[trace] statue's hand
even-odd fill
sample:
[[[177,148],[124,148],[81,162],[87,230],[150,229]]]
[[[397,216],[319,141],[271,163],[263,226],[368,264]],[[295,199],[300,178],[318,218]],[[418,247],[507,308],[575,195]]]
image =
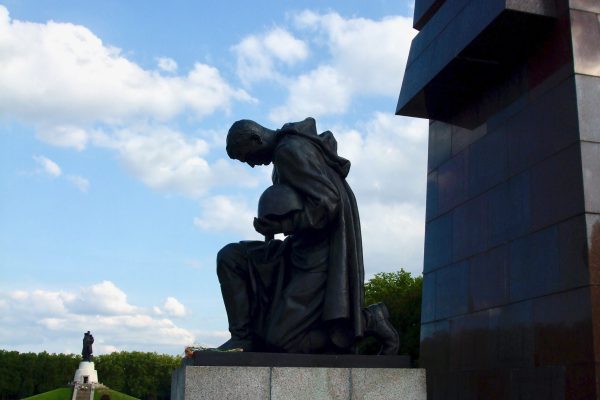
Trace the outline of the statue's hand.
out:
[[[253,223],[255,230],[265,236],[269,235],[273,235],[282,232],[281,224],[279,221],[275,221],[264,218],[255,218]]]

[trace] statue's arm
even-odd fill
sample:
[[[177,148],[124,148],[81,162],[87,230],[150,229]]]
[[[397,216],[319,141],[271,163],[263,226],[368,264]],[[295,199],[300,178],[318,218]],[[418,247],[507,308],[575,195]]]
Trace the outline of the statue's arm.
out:
[[[326,165],[320,152],[314,145],[296,140],[279,147],[275,153],[274,160],[280,182],[291,186],[302,195],[304,202],[304,209],[290,213],[280,221],[282,233],[294,233],[306,229],[323,229],[334,219],[338,212],[340,197],[335,183],[329,177]]]

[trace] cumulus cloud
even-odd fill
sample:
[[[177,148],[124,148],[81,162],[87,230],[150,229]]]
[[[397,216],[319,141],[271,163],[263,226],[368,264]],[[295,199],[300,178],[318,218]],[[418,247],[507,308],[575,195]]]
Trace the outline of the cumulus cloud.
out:
[[[111,315],[134,314],[139,311],[136,307],[128,303],[126,294],[113,283],[110,281],[104,281],[86,288],[79,293],[70,303],[70,308],[82,312],[103,315]]]
[[[366,272],[371,273],[379,271],[394,271],[402,267],[416,274],[421,273],[423,254],[427,143],[427,121],[411,119],[375,112],[371,119],[352,128],[338,127],[333,129],[338,142],[338,153],[351,160],[352,164],[348,180],[356,195],[361,217]]]
[[[89,180],[85,178],[78,175],[70,175],[66,177],[68,181],[78,188],[81,192],[86,193],[89,189],[90,185]]]
[[[207,198],[201,202],[201,214],[194,219],[194,224],[201,229],[208,231],[225,231],[236,232],[241,235],[244,239],[262,238],[253,228],[253,219],[256,214],[254,210],[249,207],[247,201],[240,197],[231,197],[220,195]]]
[[[284,105],[274,108],[269,114],[269,119],[280,124],[290,120],[300,120],[308,116],[320,116],[330,114],[341,114],[346,111],[351,100],[352,90],[348,78],[331,66],[325,65],[317,68],[292,80],[288,85],[290,94]]]
[[[163,305],[163,309],[170,315],[174,317],[182,317],[186,315],[186,310],[185,306],[181,303],[174,297],[167,297]]]
[[[179,353],[184,346],[194,342],[195,337],[193,333],[161,315],[155,315],[152,310],[129,304],[125,293],[112,282],[104,281],[81,289],[76,292],[44,290],[40,289],[5,292],[0,291],[0,302],[3,306],[3,312],[0,316],[0,342],[11,348],[33,351],[53,351],[78,353],[81,348],[81,334],[88,330],[92,331],[97,341],[94,347],[95,353],[100,354],[120,350],[162,351],[174,353]],[[185,306],[172,297],[165,300],[165,309],[168,314],[179,317],[185,315]],[[70,343],[70,348],[57,348],[55,343]],[[14,336],[14,331],[28,332],[27,335]]]
[[[362,230],[365,268],[367,279],[375,273],[385,271],[389,272],[396,271],[402,268],[416,275],[422,274],[422,269],[424,228],[424,218],[425,210],[423,206],[418,204],[397,202],[393,203],[386,203],[374,201],[368,201],[359,206]]]
[[[69,125],[79,128],[83,125],[97,123],[116,124],[147,117],[165,121],[187,110],[197,117],[208,115],[219,109],[228,110],[232,101],[250,101],[250,96],[242,90],[231,87],[222,77],[217,69],[209,65],[198,63],[185,75],[165,76],[153,71],[144,69],[124,56],[120,49],[107,45],[85,26],[49,21],[45,24],[25,22],[11,19],[5,6],[0,6],[0,52],[2,59],[0,66],[0,109],[3,115],[9,115],[24,121],[53,128]],[[81,147],[85,141],[81,137],[82,130],[77,135],[73,135],[73,147]],[[162,67],[173,70],[174,64],[163,58]],[[53,139],[61,131],[54,129]],[[69,145],[68,141],[63,138],[63,145]],[[48,137],[47,132],[40,137]]]
[[[428,127],[427,121],[412,119],[376,112],[368,121],[357,124],[351,128],[341,126],[333,128],[338,142],[338,153],[352,161],[352,168],[348,179],[354,189],[361,200],[376,200],[386,202],[405,202],[422,203],[425,195]]]
[[[358,93],[397,96],[401,85],[407,57],[411,42],[416,32],[412,27],[412,18],[399,16],[387,17],[380,20],[373,20],[365,18],[344,18],[335,12],[320,14],[310,11],[304,11],[296,16],[295,21],[300,28],[306,30],[312,30],[325,37],[325,42],[331,55],[330,64],[343,75],[348,78],[354,90]]]
[[[50,159],[44,156],[33,156],[34,161],[42,168],[38,172],[44,173],[54,178],[59,177],[62,173],[60,166]]]
[[[299,75],[286,77],[285,85],[288,89],[288,96],[286,102],[270,111],[269,118],[273,121],[279,123],[302,118],[308,115],[321,116],[346,112],[353,97],[369,95],[396,97],[401,84],[410,42],[415,35],[411,18],[398,16],[374,20],[363,18],[345,18],[334,12],[321,14],[310,11],[305,11],[295,15],[296,29],[316,35],[315,45],[325,45],[328,56],[312,70]]]
[[[163,57],[157,59],[158,70],[145,69],[127,58],[120,49],[108,45],[84,26],[60,22],[34,23],[15,20],[11,18],[6,7],[0,5],[0,52],[2,59],[0,66],[0,118],[7,117],[32,125],[38,138],[52,145],[71,148],[81,151],[90,146],[109,148],[117,152],[122,163],[129,172],[153,189],[193,197],[203,196],[211,185],[223,182],[213,178],[214,172],[206,159],[208,144],[201,139],[188,137],[171,126],[174,119],[181,117],[202,118],[219,110],[228,112],[233,102],[255,102],[246,91],[232,87],[215,67],[197,62],[187,73],[177,73],[177,62],[171,58]],[[296,51],[287,52],[281,45],[293,46],[295,40],[283,32],[275,31],[261,39],[274,58],[285,58],[291,60],[298,56]],[[75,174],[66,178],[82,192],[88,191],[90,184],[85,178]],[[36,159],[48,174],[58,176],[60,170],[42,158]],[[232,172],[217,161],[217,172]]]
[[[177,69],[177,65],[176,61],[170,58],[166,57],[162,57],[157,59],[159,69],[160,69],[166,72],[175,72]]]
[[[276,67],[281,66],[289,66],[305,59],[308,55],[308,47],[305,42],[295,37],[287,31],[281,28],[275,28],[262,35],[251,35],[246,37],[239,43],[231,48],[237,57],[237,73],[242,82],[247,85],[261,80],[270,79],[282,79],[282,77],[277,71]]]
[[[34,161],[37,163],[40,168],[34,171],[34,173],[40,173],[51,177],[52,178],[63,178],[73,185],[82,192],[87,192],[89,188],[90,184],[89,180],[81,176],[72,174],[64,175],[61,167],[55,162],[47,157],[40,155],[36,155],[38,156],[33,156]]]

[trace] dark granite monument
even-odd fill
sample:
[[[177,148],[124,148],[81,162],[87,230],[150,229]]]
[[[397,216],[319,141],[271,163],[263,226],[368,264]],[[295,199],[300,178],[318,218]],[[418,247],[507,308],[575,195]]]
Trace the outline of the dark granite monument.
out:
[[[424,271],[420,366],[427,369],[428,399],[600,399],[600,171],[600,0],[415,0],[414,27],[420,31],[413,40],[396,113],[430,119]]]
[[[380,303],[364,308],[364,276],[359,215],[354,194],[345,180],[350,168],[350,162],[337,155],[337,144],[331,132],[317,133],[315,120],[309,117],[303,121],[285,124],[281,129],[271,130],[247,119],[232,124],[227,137],[227,152],[229,156],[251,166],[273,164],[273,184],[261,196],[254,228],[266,237],[266,241],[245,241],[226,245],[217,255],[217,272],[228,317],[231,339],[218,348],[223,351],[239,349],[245,352],[324,353],[349,353],[355,350],[356,341],[366,335],[373,335],[381,343],[381,354],[394,355],[398,352],[399,336],[389,321],[386,306]],[[285,233],[285,240],[272,239],[276,233]]]

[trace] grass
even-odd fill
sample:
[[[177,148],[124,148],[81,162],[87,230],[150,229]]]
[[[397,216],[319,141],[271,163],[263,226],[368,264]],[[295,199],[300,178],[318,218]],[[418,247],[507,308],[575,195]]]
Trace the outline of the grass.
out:
[[[102,396],[102,395],[107,394],[109,395],[111,400],[138,400],[137,398],[127,395],[126,394],[109,389],[105,388],[99,388],[95,390],[94,396],[94,400],[100,400]]]
[[[25,400],[70,400],[72,395],[72,387],[66,387],[64,388],[59,388],[24,399]]]
[[[72,388],[68,387],[64,388],[60,388],[43,393],[24,399],[25,400],[70,400],[72,396]],[[106,388],[97,388],[94,393],[94,400],[100,400],[103,395],[108,394],[111,400],[137,400],[137,398]]]

